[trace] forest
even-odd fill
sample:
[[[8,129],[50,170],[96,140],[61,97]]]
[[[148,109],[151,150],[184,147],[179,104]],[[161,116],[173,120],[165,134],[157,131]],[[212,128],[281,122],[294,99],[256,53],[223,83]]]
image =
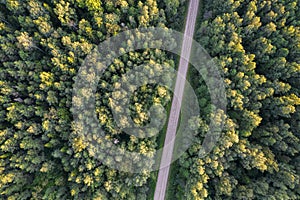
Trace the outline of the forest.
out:
[[[72,112],[72,103],[79,107],[83,104],[73,98],[73,89],[77,75],[86,58],[102,42],[127,30],[151,27],[156,27],[183,32],[188,1],[180,0],[2,0],[0,6],[0,199],[51,199],[139,200],[152,199],[157,173],[146,169],[138,174],[111,168],[94,156],[95,152],[88,148],[87,140],[77,133],[85,127],[76,126]],[[190,119],[188,129],[192,130],[196,139],[192,145],[172,164],[166,199],[209,200],[251,200],[295,200],[300,199],[300,6],[299,0],[201,0],[194,38],[209,54],[223,78],[226,90],[227,108],[212,119],[217,123],[225,122],[219,141],[207,155],[199,157],[202,142],[209,128],[213,108],[205,80],[193,67],[189,67],[188,79],[196,93],[201,111],[199,115]],[[123,54],[110,64],[97,84],[95,95],[95,112],[99,124],[103,130],[103,135],[95,137],[95,143],[107,141],[125,151],[139,153],[154,162],[140,163],[151,168],[155,163],[155,151],[162,146],[165,128],[158,135],[152,134],[157,130],[149,130],[148,137],[140,137],[143,133],[128,135],[120,127],[126,126],[126,120],[116,123],[111,108],[122,111],[122,106],[114,105],[114,100],[124,99],[123,93],[112,92],[121,87],[119,81],[125,73],[138,66],[144,66],[143,72],[164,75],[160,65],[176,70],[179,57],[160,49],[145,48]],[[173,97],[172,92],[165,86],[154,84],[146,84],[137,89],[128,99],[132,121],[139,126],[144,126],[151,121],[147,112],[153,104],[168,108]],[[113,159],[105,154],[99,154],[105,163],[126,162],[126,156],[116,155]],[[124,48],[133,44],[128,39],[124,44]],[[175,77],[165,77],[165,81],[172,81]],[[174,46],[179,45],[181,41],[175,41]]]
[[[225,122],[220,140],[211,153],[203,158],[198,157],[199,144],[193,145],[175,164],[176,173],[172,179],[173,186],[171,199],[241,199],[260,199],[275,200],[300,199],[300,193],[299,179],[300,173],[299,141],[300,135],[300,23],[299,1],[285,1],[233,0],[227,1],[213,0],[203,2],[203,7],[196,33],[196,39],[208,52],[218,65],[223,75],[225,84],[228,103],[226,115],[222,116]],[[202,96],[207,92],[204,81],[197,76],[192,76],[193,83],[201,99],[200,106],[204,112],[198,118],[190,122],[192,127],[198,126],[198,139],[201,141],[207,131],[209,115],[205,108],[209,106],[210,99]]]

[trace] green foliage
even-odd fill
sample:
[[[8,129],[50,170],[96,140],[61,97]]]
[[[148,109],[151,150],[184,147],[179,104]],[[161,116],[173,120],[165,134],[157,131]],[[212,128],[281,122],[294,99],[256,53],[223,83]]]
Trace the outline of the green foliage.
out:
[[[300,151],[299,144],[300,137],[299,132],[299,101],[300,96],[299,83],[300,70],[299,65],[299,45],[300,34],[299,23],[296,19],[299,15],[299,9],[296,5],[296,1],[216,1],[204,1],[204,13],[201,17],[202,22],[196,33],[196,38],[214,59],[217,64],[221,67],[227,92],[228,103],[225,127],[216,146],[209,154],[202,158],[198,158],[198,153],[203,137],[207,132],[208,116],[209,112],[202,113],[202,118],[190,120],[191,129],[196,129],[198,139],[197,144],[191,146],[186,154],[179,158],[179,173],[176,177],[175,187],[179,188],[174,196],[190,199],[300,199],[299,184],[299,155]],[[205,84],[194,72],[191,76],[193,84],[200,96],[199,104],[201,108],[209,106],[210,102]]]
[[[165,27],[165,15],[156,0],[150,0],[137,2],[129,0],[106,1],[86,0],[60,0],[48,1],[30,0],[26,1],[10,0],[5,4],[1,3],[0,26],[0,142],[0,199],[7,199],[145,199],[149,189],[147,185],[150,175],[147,171],[141,174],[134,174],[117,171],[106,166],[92,155],[96,152],[86,150],[87,142],[81,137],[74,134],[79,127],[73,127],[73,117],[70,110],[72,101],[73,80],[86,56],[103,40],[122,31],[133,28],[154,26]],[[129,136],[123,133],[113,120],[109,104],[111,98],[121,98],[117,93],[112,93],[112,89],[117,89],[117,83],[122,75],[137,65],[146,64],[153,73],[163,73],[157,69],[150,69],[156,65],[164,64],[173,69],[174,65],[165,52],[153,49],[147,49],[136,52],[131,52],[115,59],[112,65],[108,67],[98,85],[96,96],[96,111],[99,117],[99,122],[105,131],[105,140],[115,141],[122,150],[139,152],[150,157],[154,155],[156,145],[156,136],[143,139]],[[147,112],[151,105],[160,103],[164,105],[170,100],[170,92],[165,88],[158,85],[143,85],[130,99],[132,116],[137,125],[144,125],[149,121]],[[127,159],[117,155],[114,159],[119,161]],[[99,155],[109,162],[105,155]],[[154,130],[150,130],[149,135],[153,135]]]
[[[182,30],[187,1],[181,0],[146,0],[142,1],[124,0],[57,0],[51,1],[29,0],[8,0],[0,5],[0,199],[146,199],[149,194],[150,171],[139,174],[126,173],[109,168],[94,157],[97,152],[87,148],[88,144],[77,132],[84,127],[74,125],[71,111],[73,80],[85,58],[99,43],[107,38],[125,30],[148,26],[169,27]],[[203,11],[196,33],[196,39],[208,52],[217,64],[224,78],[228,102],[227,111],[219,110],[215,116],[210,116],[213,108],[205,82],[198,73],[191,73],[191,82],[199,98],[199,105],[202,112],[189,120],[189,128],[193,131],[196,138],[193,144],[176,162],[175,180],[172,184],[173,193],[170,199],[241,199],[300,199],[300,158],[299,154],[300,128],[300,55],[299,3],[295,0],[280,1],[234,0],[225,1],[215,0],[205,1]],[[99,143],[105,140],[111,141],[123,151],[136,151],[152,159],[157,145],[157,137],[153,136],[156,130],[148,130],[148,138],[140,138],[126,135],[120,127],[126,127],[127,122],[125,117],[117,124],[113,119],[112,107],[121,114],[124,110],[122,105],[115,105],[115,100],[123,99],[130,102],[130,116],[137,126],[143,126],[151,121],[147,112],[151,106],[159,104],[166,106],[172,96],[167,88],[157,84],[143,84],[129,98],[121,91],[119,81],[122,76],[138,65],[145,64],[144,71],[150,75],[164,73],[158,66],[162,64],[171,68],[175,68],[172,55],[157,49],[146,49],[124,54],[126,48],[132,47],[134,41],[128,40],[119,51],[124,53],[107,68],[98,84],[95,97],[96,103],[96,113],[104,132],[104,138],[97,138]],[[208,130],[211,117],[215,123],[225,122],[218,142],[209,154],[200,158],[198,153],[201,148],[201,144]],[[127,162],[127,158],[122,156],[108,157],[103,153],[98,156],[108,162]],[[158,124],[163,113],[156,109],[159,117],[153,121]],[[136,72],[137,80],[144,81],[145,77]],[[126,83],[129,88],[134,88],[129,77]],[[165,82],[171,82],[173,77],[165,75]],[[89,97],[89,91],[85,90],[81,92]],[[90,81],[94,81],[95,76],[89,75]],[[74,100],[80,106],[82,102]],[[154,163],[146,163],[150,167]]]

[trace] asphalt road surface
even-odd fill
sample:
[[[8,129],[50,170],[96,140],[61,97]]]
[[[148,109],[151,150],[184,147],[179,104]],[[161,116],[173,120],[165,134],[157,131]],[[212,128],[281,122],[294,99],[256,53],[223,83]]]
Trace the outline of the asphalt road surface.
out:
[[[182,44],[181,54],[176,81],[176,82],[169,119],[167,129],[161,161],[154,196],[154,200],[164,200],[166,191],[169,173],[172,157],[174,146],[176,131],[177,129],[183,95],[185,82],[188,68],[190,54],[191,50],[192,42],[199,3],[199,0],[190,0],[189,5],[185,28],[184,36]]]

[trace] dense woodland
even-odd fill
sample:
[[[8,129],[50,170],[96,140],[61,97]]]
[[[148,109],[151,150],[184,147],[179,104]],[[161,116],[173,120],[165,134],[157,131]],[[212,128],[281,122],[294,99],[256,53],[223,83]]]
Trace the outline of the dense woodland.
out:
[[[148,199],[153,189],[150,183],[151,175],[150,170],[139,173],[122,172],[108,167],[95,158],[87,148],[86,142],[76,133],[71,110],[74,78],[87,55],[102,41],[125,30],[144,27],[155,27],[170,28],[182,31],[184,27],[184,17],[187,1],[181,0],[108,0],[104,1],[84,0],[8,0],[0,2],[0,189],[0,199],[117,199]],[[168,199],[217,199],[260,199],[275,200],[300,199],[300,63],[300,13],[298,0],[228,0],[204,0],[200,9],[195,38],[207,51],[218,66],[224,80],[228,103],[226,112],[220,112],[214,121],[225,120],[224,128],[219,141],[210,153],[204,157],[199,158],[198,154],[201,143],[207,131],[211,113],[209,94],[205,83],[200,74],[191,73],[189,78],[199,98],[200,116],[189,121],[190,127],[195,133],[197,140],[175,163],[176,171],[170,179],[174,191]],[[127,53],[115,60],[106,70],[98,85],[96,95],[96,111],[99,121],[105,133],[105,139],[127,151],[136,151],[151,158],[158,147],[159,136],[143,138],[129,136],[122,131],[113,119],[111,109],[113,99],[123,98],[119,94],[111,92],[117,88],[120,77],[135,66],[144,64],[151,73],[163,73],[157,65],[163,64],[171,68],[176,68],[178,60],[171,54],[158,49],[146,49]],[[166,88],[159,85],[146,85],[139,88],[130,99],[132,118],[135,124],[143,126],[150,121],[147,111],[152,104],[161,104],[166,108],[173,94]]]
[[[200,142],[191,147],[179,160],[176,166],[178,174],[173,177],[173,182],[176,186],[174,191],[175,195],[171,199],[238,199],[242,200],[249,199],[285,200],[290,199],[300,199],[300,187],[299,183],[300,169],[300,66],[300,18],[299,1],[293,0],[282,1],[278,0],[271,1],[247,0],[227,1],[213,0],[203,2],[204,6],[200,17],[201,21],[196,32],[196,39],[208,52],[221,69],[226,87],[228,103],[226,114],[220,119],[226,119],[223,132],[220,140],[211,153],[203,158],[197,157],[201,142],[208,126],[209,113],[206,109],[210,100],[204,94],[208,93],[204,81],[197,76],[191,77],[201,99],[200,104],[202,111],[201,116],[190,123],[191,128],[198,127],[198,138]]]
[[[26,1],[14,0],[8,0],[0,5],[1,56],[0,79],[0,136],[0,199],[145,199],[149,189],[147,183],[150,175],[147,171],[141,174],[133,174],[115,170],[104,165],[89,152],[83,139],[75,134],[77,127],[72,126],[73,116],[70,110],[72,102],[72,91],[75,77],[84,59],[99,43],[107,38],[125,30],[142,27],[166,27],[167,20],[166,15],[170,18],[176,14],[179,2],[148,0],[144,1],[124,0],[101,1],[85,0],[60,0],[48,1],[30,0]],[[151,67],[162,63],[174,68],[174,61],[168,57],[164,52],[157,49],[146,49],[136,52],[130,52],[115,60],[113,64],[109,66],[99,83],[96,95],[96,110],[100,123],[105,131],[105,139],[113,142],[118,141],[118,146],[127,150],[148,154],[154,151],[156,146],[156,137],[142,139],[135,137],[126,137],[112,119],[112,114],[109,108],[112,98],[121,98],[111,93],[121,75],[136,65],[145,64]],[[148,119],[145,113],[150,104],[157,103],[166,104],[170,98],[170,93],[163,87],[155,85],[147,85],[137,90],[131,100],[132,104],[131,108],[133,120],[136,124],[145,124]],[[159,69],[154,68],[151,73],[159,73]]]

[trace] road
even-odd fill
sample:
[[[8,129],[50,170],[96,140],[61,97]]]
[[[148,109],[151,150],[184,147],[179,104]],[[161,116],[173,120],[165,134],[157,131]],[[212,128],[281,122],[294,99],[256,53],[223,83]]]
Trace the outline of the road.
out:
[[[185,28],[184,36],[181,50],[181,54],[176,81],[170,113],[164,145],[158,176],[154,196],[154,200],[164,200],[166,191],[169,173],[172,157],[178,122],[184,90],[185,83],[188,67],[192,43],[198,9],[199,4],[199,0],[190,0],[189,5]]]

